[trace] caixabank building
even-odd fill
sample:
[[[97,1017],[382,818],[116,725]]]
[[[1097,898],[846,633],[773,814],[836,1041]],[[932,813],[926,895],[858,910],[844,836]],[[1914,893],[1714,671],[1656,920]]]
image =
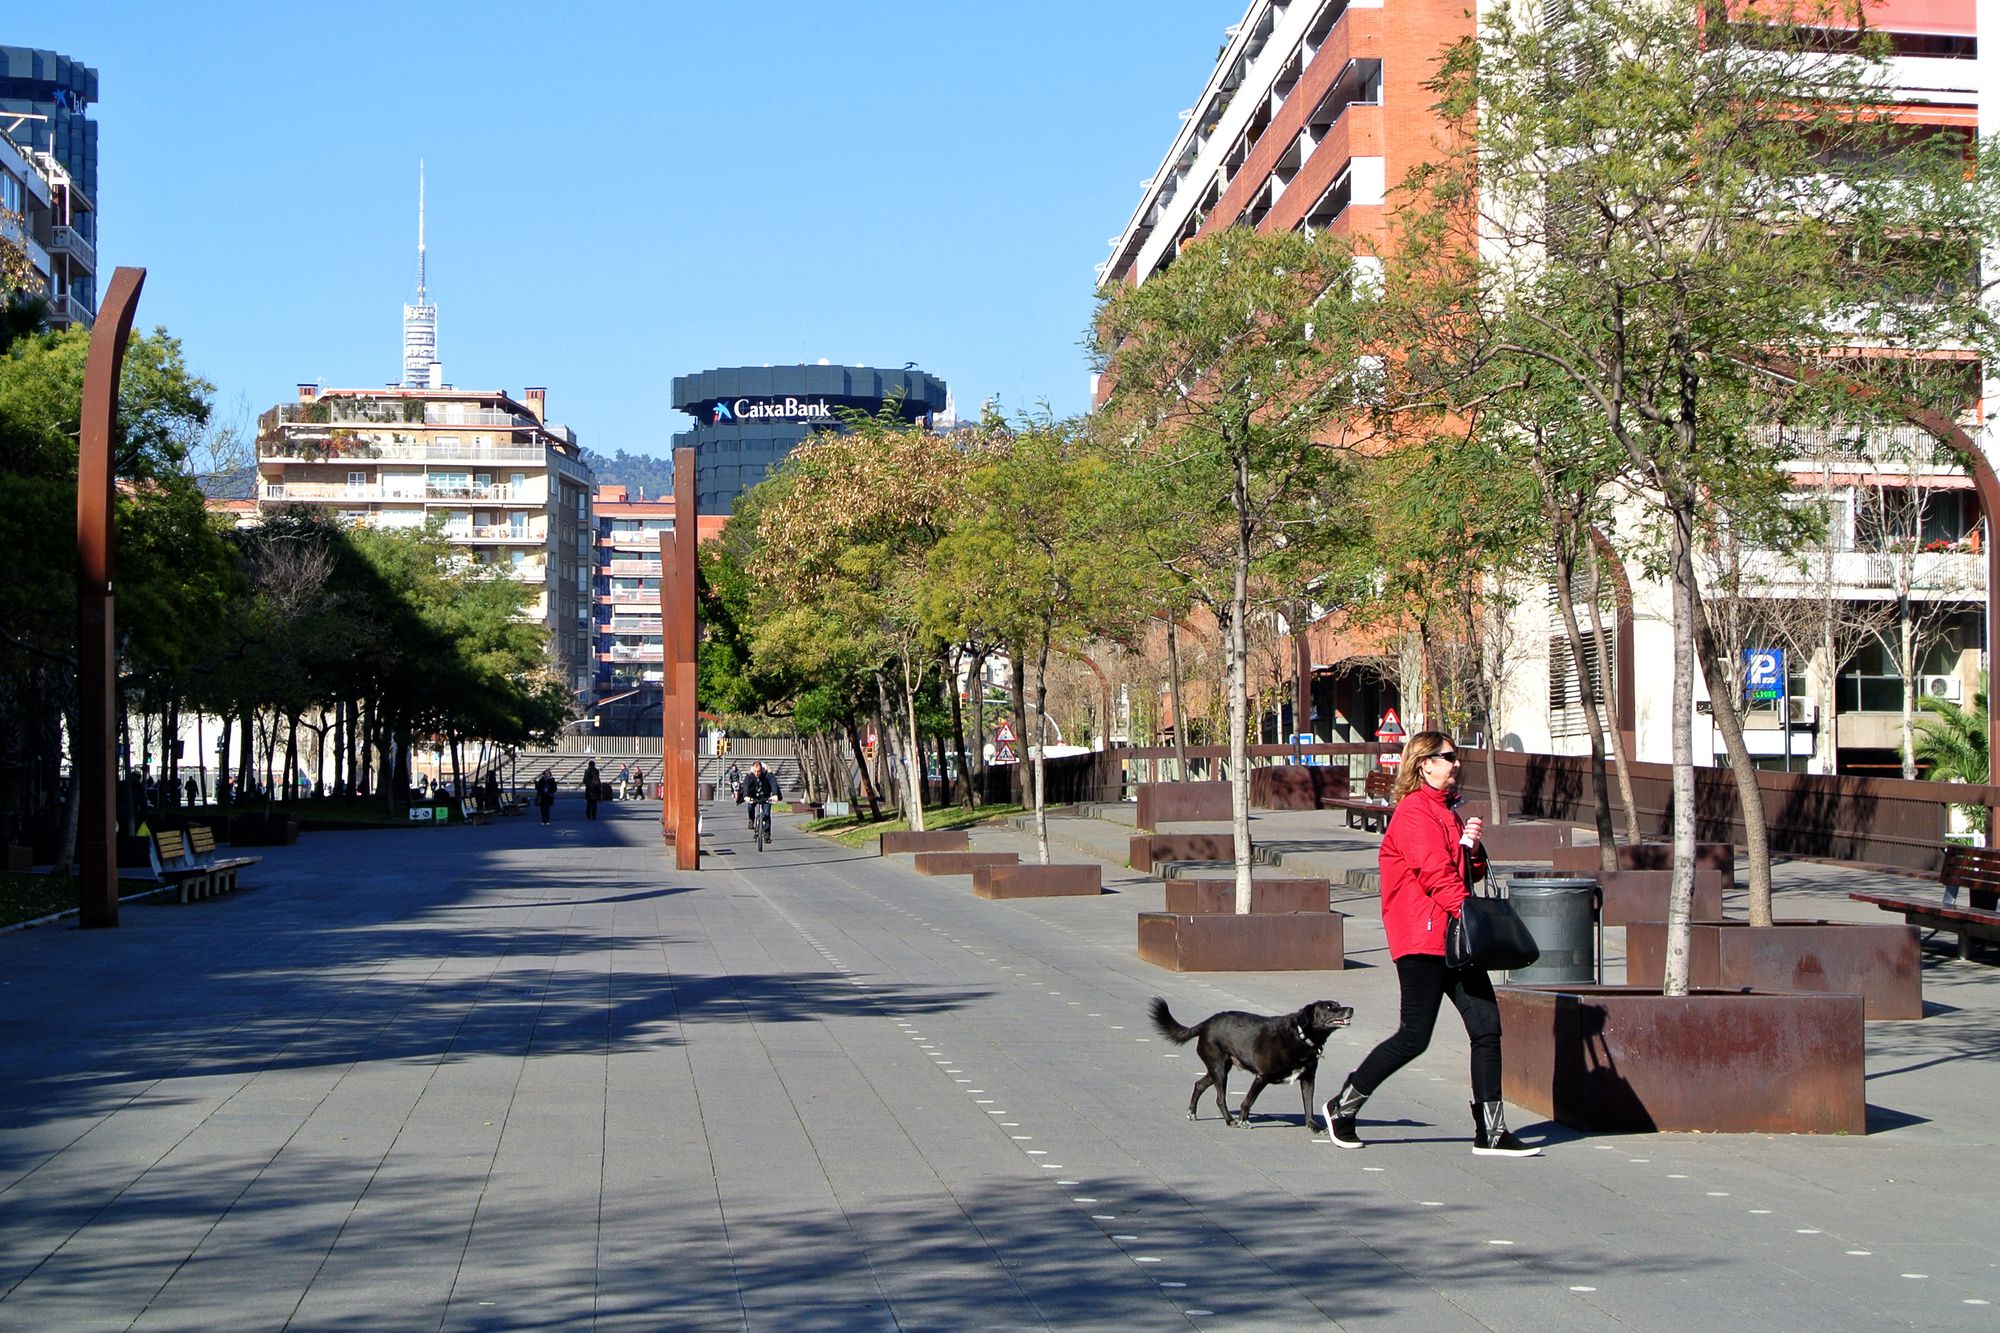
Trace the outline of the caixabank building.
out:
[[[703,515],[729,515],[738,496],[760,482],[814,430],[839,429],[844,411],[875,415],[893,401],[903,421],[931,423],[947,406],[945,382],[921,370],[818,364],[713,369],[673,378],[672,405],[695,419],[695,428],[674,436],[673,447],[696,450],[697,512]]]

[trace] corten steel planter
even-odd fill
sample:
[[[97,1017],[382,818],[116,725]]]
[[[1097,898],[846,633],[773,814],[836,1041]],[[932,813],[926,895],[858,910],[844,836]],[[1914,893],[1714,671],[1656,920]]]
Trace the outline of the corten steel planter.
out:
[[[1319,810],[1327,799],[1345,797],[1349,790],[1348,771],[1344,768],[1304,765],[1275,765],[1254,769],[1251,773],[1250,804],[1254,809],[1277,810]]]
[[[915,870],[920,874],[933,876],[954,875],[971,875],[979,866],[1013,865],[1018,863],[1018,853],[1010,852],[964,850],[960,851],[929,851],[916,853],[913,859]]]
[[[1323,910],[1303,913],[1227,914],[1142,913],[1138,917],[1138,953],[1141,960],[1176,972],[1340,970],[1344,965],[1342,915]]]
[[[982,865],[973,870],[973,891],[978,897],[997,900],[1067,896],[1096,896],[1102,893],[1101,868],[1097,863],[1042,865],[1038,864]]]
[[[1596,880],[1602,891],[1602,926],[1623,927],[1637,921],[1659,921],[1666,918],[1672,871],[1618,871],[1610,872],[1597,871],[1512,873],[1509,879],[1531,879],[1540,873],[1558,873]],[[1719,870],[1696,869],[1691,914],[1696,921],[1722,921],[1724,893],[1734,881]]]
[[[1690,928],[1690,985],[1705,988],[1861,994],[1868,1020],[1923,1018],[1922,984],[1918,929],[1912,925],[1893,922],[1832,922],[1821,920],[1787,920],[1756,928],[1745,922],[1693,922]],[[1666,922],[1655,920],[1631,923],[1627,928],[1627,984],[1658,988],[1665,974]]]
[[[1481,835],[1482,844],[1490,861],[1551,861],[1557,850],[1570,847],[1571,826],[1564,824],[1542,823],[1510,823],[1504,824],[1486,824]]]
[[[299,820],[286,816],[238,815],[230,820],[230,843],[241,846],[278,846],[296,844],[300,829]]]
[[[1233,834],[1155,834],[1135,835],[1129,843],[1129,863],[1131,867],[1144,873],[1153,873],[1161,864],[1183,861],[1233,861],[1235,856]]]
[[[1143,783],[1136,785],[1136,827],[1142,830],[1155,830],[1161,823],[1231,819],[1231,783],[1218,781],[1197,782]]]
[[[885,832],[879,836],[879,854],[884,855],[907,852],[946,851],[961,851],[969,848],[969,834],[965,829],[919,832]]]
[[[1672,870],[1673,847],[1666,843],[1643,843],[1636,845],[1620,845],[1617,849],[1618,868],[1622,870]],[[1596,873],[1599,865],[1599,849],[1595,846],[1556,849],[1553,858],[1554,869],[1562,872],[1586,874]],[[1695,847],[1695,864],[1698,869],[1718,870],[1733,878],[1735,863],[1734,845],[1723,843],[1698,843]]]
[[[1520,987],[1497,987],[1503,1032],[1504,1098],[1575,1129],[1603,1132],[1865,1133],[1863,1000],[1859,995],[1711,991],[1670,998],[1644,987],[1580,986]]]
[[[1252,879],[1251,913],[1291,913],[1329,910],[1331,884],[1323,879]],[[1176,878],[1165,881],[1165,912],[1179,914],[1234,913],[1236,904],[1236,885],[1233,879],[1212,878],[1200,879]]]

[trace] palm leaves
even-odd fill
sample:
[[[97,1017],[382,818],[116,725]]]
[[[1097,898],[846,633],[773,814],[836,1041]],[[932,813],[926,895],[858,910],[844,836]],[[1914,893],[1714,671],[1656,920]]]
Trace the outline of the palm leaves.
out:
[[[1930,696],[1919,699],[1919,708],[1927,715],[1915,721],[1918,735],[1913,745],[1913,755],[1930,779],[1984,785],[1989,778],[1987,674],[1983,671],[1970,706]],[[1982,806],[1965,807],[1976,827],[1985,832],[1987,811]]]

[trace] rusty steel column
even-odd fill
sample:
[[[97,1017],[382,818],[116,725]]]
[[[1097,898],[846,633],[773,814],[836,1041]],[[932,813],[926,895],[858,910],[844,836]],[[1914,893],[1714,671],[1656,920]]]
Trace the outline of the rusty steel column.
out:
[[[118,925],[115,795],[116,774],[115,729],[114,546],[113,508],[118,388],[130,331],[146,272],[143,268],[117,267],[94,325],[87,358],[81,410],[77,500],[79,625],[78,648],[78,733],[72,737],[72,781],[79,784],[79,925],[88,928]]]
[[[664,656],[674,664],[664,705],[675,714],[667,729],[675,749],[664,756],[665,781],[670,784],[676,866],[683,871],[700,869],[697,769],[697,658],[698,654],[696,572],[698,532],[695,449],[683,448],[675,451],[675,517],[671,612],[666,607],[669,574],[663,561],[662,580],[663,614],[663,642],[673,642]]]
[[[660,581],[660,600],[662,612],[662,762],[660,774],[662,800],[661,829],[663,841],[669,845],[674,843],[678,826],[674,813],[674,804],[677,788],[671,779],[672,767],[680,748],[677,733],[679,715],[674,694],[677,682],[676,657],[677,639],[671,629],[675,596],[676,538],[672,531],[659,533],[661,574]]]

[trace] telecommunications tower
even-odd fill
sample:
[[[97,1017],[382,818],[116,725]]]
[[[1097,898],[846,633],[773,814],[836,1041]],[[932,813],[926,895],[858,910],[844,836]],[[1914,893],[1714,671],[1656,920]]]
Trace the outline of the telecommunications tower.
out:
[[[420,159],[417,284],[415,303],[403,305],[403,343],[402,388],[443,388],[442,367],[437,358],[437,308],[428,301],[426,287],[424,225],[424,167]]]

